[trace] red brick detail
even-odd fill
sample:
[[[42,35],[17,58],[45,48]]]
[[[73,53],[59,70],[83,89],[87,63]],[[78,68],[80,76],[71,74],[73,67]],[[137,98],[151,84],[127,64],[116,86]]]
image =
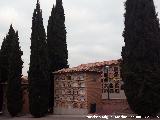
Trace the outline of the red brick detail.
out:
[[[114,114],[118,115],[123,114],[132,114],[133,113],[130,108],[127,102],[127,100],[104,100],[102,103],[101,109],[102,108],[101,110],[97,111],[98,114],[109,115]]]

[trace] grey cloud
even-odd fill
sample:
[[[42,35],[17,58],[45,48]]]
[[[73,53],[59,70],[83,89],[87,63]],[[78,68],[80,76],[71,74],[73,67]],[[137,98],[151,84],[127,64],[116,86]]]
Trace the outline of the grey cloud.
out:
[[[121,57],[121,48],[124,44],[122,34],[124,27],[124,20],[123,16],[124,12],[124,0],[63,0],[65,11],[66,19],[67,39],[69,54],[69,65],[74,66],[84,63],[99,61],[114,59],[117,59]],[[5,9],[1,9],[2,8],[12,8],[17,16],[13,21],[9,19],[15,16],[14,14],[10,14],[9,18],[3,18],[4,16],[0,14],[0,41],[1,43],[3,38],[8,31],[9,26],[12,22],[15,29],[19,30],[20,44],[24,53],[23,57],[24,61],[24,67],[23,72],[26,76],[27,73],[30,55],[30,38],[31,32],[32,16],[34,8],[35,8],[36,0],[1,0],[0,2],[0,10],[6,12]],[[40,0],[41,6],[43,13],[44,25],[47,29],[48,20],[52,8],[55,3],[55,0]],[[160,6],[158,6],[160,2],[159,0],[155,0],[155,4],[157,7],[157,12],[160,11]]]

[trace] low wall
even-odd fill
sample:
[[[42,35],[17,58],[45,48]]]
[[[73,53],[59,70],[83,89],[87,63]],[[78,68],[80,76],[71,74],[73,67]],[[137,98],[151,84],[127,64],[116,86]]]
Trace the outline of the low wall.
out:
[[[54,114],[57,115],[87,115],[88,114],[88,110],[86,109],[82,109],[68,108],[54,108]]]
[[[23,93],[23,102],[22,113],[25,114],[29,113],[29,94],[27,90],[24,90]]]
[[[128,104],[127,100],[123,99],[115,99],[111,100],[103,100],[102,105],[102,110],[98,112],[102,114],[108,114],[106,115],[111,114],[132,114],[133,113],[130,108]]]

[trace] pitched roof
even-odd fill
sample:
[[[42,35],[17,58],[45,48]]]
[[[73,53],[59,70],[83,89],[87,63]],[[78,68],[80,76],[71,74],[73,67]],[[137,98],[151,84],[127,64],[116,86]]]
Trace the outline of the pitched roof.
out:
[[[58,71],[54,72],[54,74],[63,73],[79,72],[99,72],[99,69],[98,68],[105,66],[109,66],[115,64],[115,65],[120,63],[119,62],[120,58],[119,60],[114,60],[99,62],[84,64],[82,64],[76,67],[70,68],[62,69]]]

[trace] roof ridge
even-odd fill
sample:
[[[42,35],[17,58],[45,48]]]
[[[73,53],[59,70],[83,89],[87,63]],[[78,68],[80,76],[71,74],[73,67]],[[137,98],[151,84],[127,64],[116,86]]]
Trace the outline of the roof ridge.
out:
[[[98,72],[97,68],[102,66],[114,64],[118,64],[119,63],[119,59],[117,60],[113,60],[98,62],[83,64],[81,64],[75,67],[70,68],[66,68],[59,70],[53,73],[61,73],[74,72],[87,71]]]

